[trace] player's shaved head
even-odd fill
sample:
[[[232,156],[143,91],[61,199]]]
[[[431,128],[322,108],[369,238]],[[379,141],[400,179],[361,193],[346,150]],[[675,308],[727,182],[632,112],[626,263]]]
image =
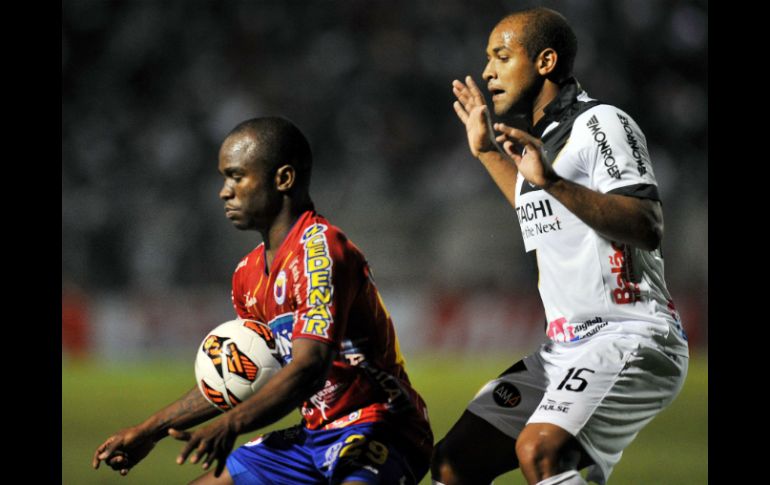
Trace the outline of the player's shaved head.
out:
[[[533,60],[546,48],[553,48],[558,55],[558,62],[552,74],[554,82],[561,82],[572,74],[575,59],[577,52],[577,37],[565,18],[559,12],[543,7],[538,7],[513,13],[505,17],[496,25],[495,29],[510,29],[515,37],[525,48],[529,57]]]
[[[296,170],[298,186],[306,190],[309,186],[312,163],[312,152],[308,141],[302,133],[292,122],[280,117],[260,117],[244,121],[237,125],[228,135],[225,144],[244,143],[242,149],[252,157],[254,162],[263,166],[267,173],[273,173],[279,167],[283,165],[291,165]]]

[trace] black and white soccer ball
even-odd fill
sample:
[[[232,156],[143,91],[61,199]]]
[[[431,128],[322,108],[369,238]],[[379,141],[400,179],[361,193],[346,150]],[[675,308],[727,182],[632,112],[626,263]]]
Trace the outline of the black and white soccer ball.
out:
[[[281,365],[277,357],[275,341],[269,327],[261,322],[241,318],[220,324],[208,333],[197,350],[195,361],[195,372],[197,384],[204,397],[213,405],[223,411],[230,409],[251,396],[281,369]]]

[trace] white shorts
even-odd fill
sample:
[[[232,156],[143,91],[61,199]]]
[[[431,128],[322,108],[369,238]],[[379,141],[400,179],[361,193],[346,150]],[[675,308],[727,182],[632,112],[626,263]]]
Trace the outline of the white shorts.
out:
[[[515,439],[527,423],[551,423],[563,428],[575,437],[595,463],[589,470],[588,478],[601,484],[605,482],[625,449],[645,425],[677,396],[684,382],[689,360],[687,356],[665,352],[663,347],[649,340],[634,336],[608,335],[570,343],[547,342],[537,352],[516,363],[499,377],[485,384],[468,406],[467,410],[484,419],[501,431]]]

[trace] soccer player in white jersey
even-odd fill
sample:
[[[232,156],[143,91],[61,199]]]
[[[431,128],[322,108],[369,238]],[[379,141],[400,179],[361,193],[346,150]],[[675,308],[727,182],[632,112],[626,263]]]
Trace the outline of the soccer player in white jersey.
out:
[[[485,100],[471,77],[453,83],[455,113],[465,125],[471,154],[479,160],[516,211],[527,251],[537,254],[539,289],[547,317],[546,343],[488,383],[479,392],[446,437],[436,446],[431,468],[434,484],[487,484],[498,475],[519,467],[529,484],[586,484],[578,470],[588,467],[587,480],[604,484],[627,446],[641,429],[679,394],[688,369],[688,347],[680,319],[664,282],[662,251],[663,219],[656,181],[642,131],[627,113],[589,97],[571,74],[578,42],[566,19],[553,10],[539,8],[513,13],[501,20],[491,32],[487,49],[488,62],[483,73],[497,116],[526,121],[518,129],[500,122],[492,125]]]

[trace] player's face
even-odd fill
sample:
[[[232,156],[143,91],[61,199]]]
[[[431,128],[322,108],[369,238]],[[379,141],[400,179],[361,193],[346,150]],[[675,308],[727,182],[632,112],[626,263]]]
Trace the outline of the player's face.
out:
[[[255,155],[258,149],[256,140],[247,134],[232,135],[224,141],[219,153],[219,171],[224,177],[224,184],[219,195],[225,202],[225,215],[239,229],[259,229],[268,227],[270,222],[280,209],[280,194],[276,191],[272,180],[263,165],[257,161]]]
[[[533,101],[537,95],[542,82],[535,66],[535,62],[530,59],[523,45],[519,42],[520,30],[516,21],[510,21],[499,25],[493,30],[490,36],[487,49],[488,62],[483,72],[482,76],[487,83],[487,87],[492,96],[495,112],[498,116],[506,114],[516,115],[521,114],[531,115]]]

